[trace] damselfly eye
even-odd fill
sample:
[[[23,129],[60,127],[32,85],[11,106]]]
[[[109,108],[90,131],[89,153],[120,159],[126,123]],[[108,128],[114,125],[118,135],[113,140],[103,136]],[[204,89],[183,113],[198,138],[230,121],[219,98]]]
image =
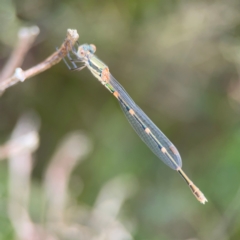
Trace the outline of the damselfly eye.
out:
[[[92,54],[93,53],[97,52],[96,51],[96,46],[94,44],[90,44]]]

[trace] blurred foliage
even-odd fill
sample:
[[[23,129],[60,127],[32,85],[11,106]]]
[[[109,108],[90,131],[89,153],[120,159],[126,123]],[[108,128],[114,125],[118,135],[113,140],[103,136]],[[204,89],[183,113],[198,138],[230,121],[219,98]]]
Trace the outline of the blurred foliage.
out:
[[[27,109],[34,109],[41,116],[40,146],[35,156],[36,160],[32,178],[34,187],[41,188],[40,182],[56,145],[61,137],[72,130],[83,129],[93,142],[93,150],[82,164],[75,168],[72,178],[81,176],[84,186],[82,194],[74,194],[75,188],[70,184],[69,188],[78,203],[92,206],[103,184],[114,177],[123,174],[132,174],[138,179],[140,188],[123,206],[124,216],[134,220],[136,227],[133,237],[140,240],[203,239],[219,240],[240,239],[240,198],[239,194],[240,158],[240,107],[240,49],[239,45],[240,33],[239,0],[222,1],[173,1],[161,0],[145,1],[141,0],[119,1],[90,1],[73,0],[69,1],[33,0],[14,1],[0,0],[0,46],[1,54],[0,63],[2,67],[15,46],[17,32],[20,26],[38,25],[41,31],[40,35],[25,60],[22,68],[26,69],[46,58],[62,43],[68,28],[77,29],[82,43],[94,43],[97,47],[97,55],[109,66],[110,70],[137,103],[171,140],[177,147],[183,159],[183,168],[206,195],[209,201],[205,206],[199,204],[177,174],[169,169],[152,154],[130,127],[116,101],[87,70],[79,72],[70,72],[62,62],[47,71],[25,82],[8,89],[0,99],[0,140],[3,144],[8,138],[19,116]],[[0,208],[1,214],[0,225],[1,239],[13,239],[13,232],[5,208],[7,193],[7,162],[0,162]]]

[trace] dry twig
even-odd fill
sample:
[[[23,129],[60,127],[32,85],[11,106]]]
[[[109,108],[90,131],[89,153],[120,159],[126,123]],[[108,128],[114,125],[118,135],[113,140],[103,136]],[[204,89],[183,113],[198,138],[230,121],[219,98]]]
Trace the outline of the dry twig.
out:
[[[68,29],[67,32],[67,36],[60,48],[49,57],[45,60],[37,65],[25,71],[24,72],[21,68],[17,68],[12,76],[0,82],[0,92],[4,91],[11,86],[19,82],[20,81],[22,82],[29,78],[30,78],[48,69],[62,60],[62,58],[66,56],[68,52],[72,49],[72,47],[76,42],[78,40],[79,36],[76,30]]]
[[[21,66],[25,56],[32,45],[35,39],[38,35],[40,31],[38,27],[37,26],[33,26],[28,28],[25,27],[20,29],[18,33],[18,42],[14,50],[11,55],[0,74],[0,82],[1,82],[5,79],[10,77],[13,73],[16,68]]]

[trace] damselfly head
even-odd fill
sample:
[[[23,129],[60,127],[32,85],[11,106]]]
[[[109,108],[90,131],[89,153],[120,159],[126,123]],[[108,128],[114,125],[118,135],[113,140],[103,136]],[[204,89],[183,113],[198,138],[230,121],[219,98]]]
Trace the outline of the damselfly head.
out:
[[[78,48],[77,54],[80,59],[84,59],[86,57],[90,54],[94,54],[96,50],[96,46],[92,44],[82,44],[84,45],[80,45]]]

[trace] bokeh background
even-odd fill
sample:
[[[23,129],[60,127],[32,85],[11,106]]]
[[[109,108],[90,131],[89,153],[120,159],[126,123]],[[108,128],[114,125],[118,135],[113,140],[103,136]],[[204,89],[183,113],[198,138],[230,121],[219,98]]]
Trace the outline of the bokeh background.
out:
[[[0,98],[0,142],[3,146],[9,139],[18,120],[26,111],[34,110],[42,122],[39,131],[39,147],[34,153],[32,170],[28,172],[29,196],[29,203],[26,210],[32,226],[37,226],[46,234],[51,235],[50,239],[105,239],[174,240],[178,239],[199,240],[215,240],[240,239],[240,57],[240,5],[238,0],[218,1],[178,1],[160,0],[146,1],[142,0],[116,1],[72,0],[68,1],[38,0],[26,0],[16,1],[0,0],[0,64],[2,69],[16,44],[18,29],[24,26],[37,25],[41,31],[25,59],[22,68],[27,69],[43,60],[54,52],[56,46],[60,46],[64,39],[68,28],[77,29],[80,43],[92,43],[97,45],[97,56],[108,65],[113,75],[124,87],[135,101],[171,140],[179,150],[183,160],[183,168],[196,185],[202,190],[209,201],[205,206],[198,203],[178,174],[167,167],[149,150],[131,128],[124,116],[117,102],[86,69],[80,72],[70,72],[62,62],[33,78],[9,88]],[[68,169],[66,184],[67,200],[55,211],[63,215],[53,217],[49,220],[49,212],[54,206],[54,199],[51,206],[51,198],[58,196],[57,187],[63,175],[56,175],[56,185],[52,185],[52,196],[47,200],[47,173],[61,164],[56,162],[62,155],[53,157],[55,151],[60,142],[74,131],[79,131],[84,143],[78,141],[71,149],[78,158],[83,158],[79,152],[87,144],[88,149],[81,163],[74,162],[69,168],[64,165],[63,169]],[[7,240],[24,238],[16,229],[20,223],[14,223],[14,214],[10,214],[9,205],[14,174],[12,174],[10,160],[6,158],[0,162],[0,239]],[[107,214],[118,230],[108,223],[101,227]],[[101,203],[105,206],[95,217],[94,212]],[[30,239],[49,239],[36,234]],[[114,204],[115,213],[108,213]],[[19,217],[15,211],[15,221]],[[19,188],[15,191],[24,194]]]

